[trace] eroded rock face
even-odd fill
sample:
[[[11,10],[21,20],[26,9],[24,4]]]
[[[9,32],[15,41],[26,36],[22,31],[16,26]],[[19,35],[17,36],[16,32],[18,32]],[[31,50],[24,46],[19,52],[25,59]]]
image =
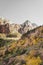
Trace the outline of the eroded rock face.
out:
[[[3,33],[8,34],[10,32],[9,28],[9,24],[8,23],[5,25],[0,25],[0,33]]]
[[[9,22],[8,24],[9,21],[5,19],[1,18],[0,19],[0,33],[3,33],[8,34],[10,32],[9,27]]]
[[[19,30],[21,26],[18,24],[10,24],[9,28],[11,33],[13,34],[14,33],[19,31],[17,30]]]
[[[27,33],[27,31],[31,30],[37,27],[37,25],[33,23],[31,23],[31,22],[27,20],[22,24],[10,24],[10,21],[3,18],[0,18],[0,33],[9,33],[10,30],[10,33],[14,34],[12,33],[17,32],[22,34]]]
[[[21,23],[21,27],[18,31],[22,34],[27,33],[27,31],[29,31],[37,27],[37,25],[33,23],[29,22],[31,21],[26,20],[22,25]]]

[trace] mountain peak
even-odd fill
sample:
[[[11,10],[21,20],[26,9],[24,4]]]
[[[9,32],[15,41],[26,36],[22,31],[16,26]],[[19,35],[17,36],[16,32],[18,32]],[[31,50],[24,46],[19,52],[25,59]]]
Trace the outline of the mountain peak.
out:
[[[27,20],[23,23],[32,23],[28,20]]]

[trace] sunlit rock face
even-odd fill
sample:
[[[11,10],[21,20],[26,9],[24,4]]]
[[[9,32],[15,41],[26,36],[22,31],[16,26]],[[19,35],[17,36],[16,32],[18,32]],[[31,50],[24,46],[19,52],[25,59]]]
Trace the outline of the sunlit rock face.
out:
[[[10,27],[10,32],[13,33],[18,32],[19,28],[20,30],[20,25],[18,24],[10,24],[9,29]]]
[[[28,20],[27,20],[22,24],[18,24],[12,23],[11,25],[10,20],[8,20],[4,18],[0,18],[0,33],[10,33],[15,34],[13,33],[17,32],[21,34],[27,33],[26,32],[31,30],[37,27],[38,26],[34,23],[32,23]]]
[[[0,17],[0,23],[1,25],[5,25],[5,24],[9,23],[9,20],[6,19],[2,17],[1,19]]]
[[[10,32],[12,33],[14,33],[15,31],[18,31],[18,29],[20,28],[20,25],[17,24],[12,24],[10,23],[10,20],[8,20],[4,18],[0,18],[0,33],[7,33],[8,31],[7,29],[9,29]],[[7,30],[7,31],[6,30]],[[6,31],[6,32],[5,32]]]
[[[19,30],[20,33],[23,34],[30,30],[31,30],[37,27],[38,26],[34,23],[29,22],[31,21],[26,20],[22,25],[21,23],[21,28]]]

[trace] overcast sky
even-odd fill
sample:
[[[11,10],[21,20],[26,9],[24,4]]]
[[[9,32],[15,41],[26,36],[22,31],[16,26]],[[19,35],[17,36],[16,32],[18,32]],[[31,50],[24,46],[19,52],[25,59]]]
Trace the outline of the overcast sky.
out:
[[[28,19],[29,20],[34,23],[39,24],[37,25],[42,25],[43,23],[43,0],[0,0],[0,17],[4,17],[8,19],[13,21],[15,23],[22,23],[26,20]]]

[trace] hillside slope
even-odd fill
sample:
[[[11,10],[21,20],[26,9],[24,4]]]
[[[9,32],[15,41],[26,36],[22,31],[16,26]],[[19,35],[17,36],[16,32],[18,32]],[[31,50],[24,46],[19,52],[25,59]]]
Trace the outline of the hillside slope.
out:
[[[27,32],[28,33],[23,34],[20,40],[16,41],[10,41],[12,40],[8,41],[2,39],[1,41],[0,39],[0,65],[43,65],[43,26],[40,26],[32,30]],[[34,62],[34,60],[35,60],[35,61]]]

